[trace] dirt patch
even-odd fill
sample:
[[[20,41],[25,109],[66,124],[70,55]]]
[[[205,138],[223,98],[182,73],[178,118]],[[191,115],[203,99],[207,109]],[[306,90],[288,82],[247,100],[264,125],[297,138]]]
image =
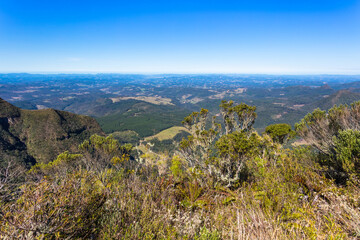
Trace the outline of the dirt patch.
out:
[[[119,102],[123,100],[130,100],[130,99],[143,101],[154,104],[159,105],[175,105],[170,101],[173,101],[169,98],[165,98],[158,96],[153,96],[149,97],[145,96],[139,96],[137,97],[127,97],[109,98],[111,99],[113,103]]]

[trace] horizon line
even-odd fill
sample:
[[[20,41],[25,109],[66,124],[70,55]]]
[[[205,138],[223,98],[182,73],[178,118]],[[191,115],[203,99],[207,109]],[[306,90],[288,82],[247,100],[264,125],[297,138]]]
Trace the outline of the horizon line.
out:
[[[261,73],[247,72],[249,73],[239,72],[123,72],[91,71],[36,71],[32,72],[26,71],[8,71],[10,72],[4,71],[5,72],[0,71],[0,74],[24,74],[35,75],[37,74],[41,75],[45,75],[76,74],[84,75],[89,74],[95,75],[100,74],[117,74],[122,75],[120,74],[127,75],[258,75],[281,76],[302,76],[300,75],[307,76],[360,76],[360,72],[358,73],[337,73],[321,72],[315,73],[305,72],[301,73],[301,72],[297,73],[285,72],[273,73],[267,72]]]

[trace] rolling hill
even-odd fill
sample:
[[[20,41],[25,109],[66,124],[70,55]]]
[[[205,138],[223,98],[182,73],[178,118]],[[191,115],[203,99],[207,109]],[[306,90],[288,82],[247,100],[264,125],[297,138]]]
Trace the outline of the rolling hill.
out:
[[[322,99],[309,105],[309,110],[312,110],[316,108],[319,108],[323,110],[327,110],[334,106],[335,105],[347,104],[348,105],[356,101],[360,101],[360,93],[354,92],[347,90],[340,90],[330,95],[326,96]]]
[[[0,98],[0,161],[4,162],[10,159],[15,159],[30,165],[36,162],[48,162],[53,160],[60,153],[66,150],[76,151],[79,144],[93,134],[103,134],[99,125],[93,118],[62,111],[52,109],[34,110],[24,110],[14,106]]]

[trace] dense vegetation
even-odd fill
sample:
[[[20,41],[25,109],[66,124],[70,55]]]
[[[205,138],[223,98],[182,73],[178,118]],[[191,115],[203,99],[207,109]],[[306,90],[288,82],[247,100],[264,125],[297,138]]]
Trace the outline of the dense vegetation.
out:
[[[360,102],[347,106],[335,106],[327,112],[318,110],[308,115],[296,126],[296,132],[312,146],[286,148],[285,143],[295,135],[288,124],[269,126],[261,136],[253,127],[256,117],[256,107],[224,101],[220,105],[221,121],[211,116],[206,108],[193,113],[184,119],[183,124],[191,134],[182,140],[174,155],[146,152],[137,158],[133,156],[132,146],[128,144],[122,145],[111,136],[105,137],[94,135],[80,145],[76,153],[64,152],[54,161],[35,165],[28,172],[10,161],[0,174],[1,207],[0,232],[2,238],[31,239],[248,239],[358,239],[360,235],[360,208],[359,173],[360,145],[359,136]]]
[[[143,102],[140,101],[128,100],[120,103],[105,105],[100,108],[110,108],[104,111],[107,112],[113,112],[109,115],[96,118],[102,128],[106,133],[110,133],[129,130],[134,131],[140,135],[140,137],[150,136],[170,127],[180,124],[178,120],[184,118],[189,112],[188,110],[180,109],[176,109],[172,106],[157,105]],[[99,112],[98,110],[98,114],[101,115]]]
[[[14,106],[0,98],[0,166],[4,164],[4,160],[12,159],[19,162],[24,162],[30,164],[37,162],[49,162],[56,158],[56,156],[66,150],[72,151],[76,151],[77,147],[80,143],[94,134],[104,134],[99,125],[92,117],[78,115],[71,113],[52,109],[34,110],[24,110]]]

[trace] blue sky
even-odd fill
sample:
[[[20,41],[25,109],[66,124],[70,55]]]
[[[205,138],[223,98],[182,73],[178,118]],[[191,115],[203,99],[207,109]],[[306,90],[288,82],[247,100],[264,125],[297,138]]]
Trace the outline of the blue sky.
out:
[[[306,74],[313,73],[360,74],[360,1],[344,0],[286,0],[277,0],[216,1],[212,0],[150,1],[131,0],[125,1],[95,0],[0,0],[0,72],[113,72],[136,73],[263,73]]]

